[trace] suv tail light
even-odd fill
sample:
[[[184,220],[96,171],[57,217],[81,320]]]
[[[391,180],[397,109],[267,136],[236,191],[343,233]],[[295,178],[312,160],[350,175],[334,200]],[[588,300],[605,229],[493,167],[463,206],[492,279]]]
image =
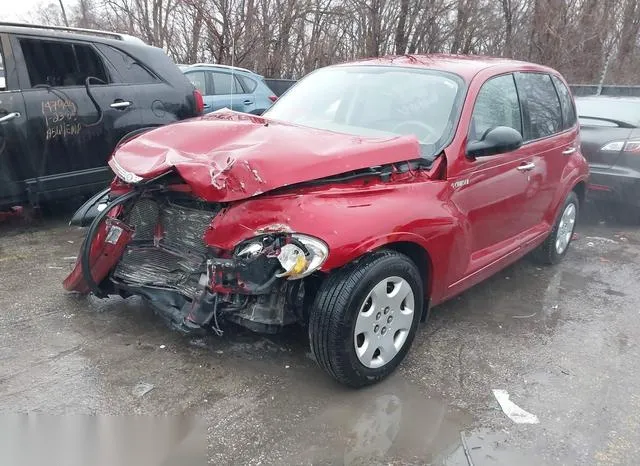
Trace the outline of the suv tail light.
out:
[[[274,102],[279,98],[275,95],[270,95],[269,98],[272,102]]]
[[[600,151],[611,151],[618,152],[622,151],[626,153],[636,153],[640,154],[640,140],[631,140],[627,141],[618,141],[610,142],[601,147]]]
[[[198,90],[197,89],[193,91],[193,95],[195,100],[195,109],[197,114],[199,115],[203,113],[204,111],[204,102],[202,93]]]

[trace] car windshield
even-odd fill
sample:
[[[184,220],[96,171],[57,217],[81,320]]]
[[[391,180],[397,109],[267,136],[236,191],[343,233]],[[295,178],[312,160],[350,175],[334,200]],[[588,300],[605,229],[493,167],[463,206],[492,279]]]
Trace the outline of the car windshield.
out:
[[[436,156],[451,139],[457,122],[464,94],[464,81],[459,76],[441,71],[384,66],[339,66],[319,70],[307,76],[286,93],[265,113],[267,117],[310,127],[361,136],[382,137],[401,135],[415,135],[420,143],[422,157],[429,158]]]
[[[593,118],[601,118],[619,121],[636,126],[640,126],[640,98],[636,101],[617,99],[599,99],[594,98],[590,99],[576,99],[576,105],[579,117],[583,124],[598,124],[591,119]]]

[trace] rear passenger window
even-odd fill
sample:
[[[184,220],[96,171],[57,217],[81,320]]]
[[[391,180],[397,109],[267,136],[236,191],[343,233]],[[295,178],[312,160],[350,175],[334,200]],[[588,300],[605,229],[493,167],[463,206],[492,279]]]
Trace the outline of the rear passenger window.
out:
[[[575,107],[570,92],[564,83],[558,78],[555,76],[551,76],[560,99],[563,123],[561,128],[568,129],[572,127],[576,124],[576,116]]]
[[[525,125],[525,141],[533,140],[549,136],[562,130],[562,116],[559,98],[550,76],[542,73],[516,73],[516,80],[521,98],[526,102],[526,106],[528,110],[528,124]]]
[[[55,87],[76,86],[84,86],[88,77],[95,77],[106,83],[110,82],[104,65],[97,53],[90,45],[72,42],[56,41],[48,41],[33,39],[19,39],[30,81],[32,87],[43,85]],[[94,80],[92,84],[100,84]]]
[[[224,95],[244,93],[237,80],[233,79],[232,80],[233,76],[229,73],[215,72],[211,73],[213,79],[214,95]]]
[[[207,95],[206,84],[206,74],[202,71],[196,71],[187,73],[186,72],[186,76],[191,82],[203,95]]]
[[[238,75],[237,77],[240,81],[245,92],[248,93],[252,93],[255,89],[257,86],[257,82],[247,77]]]
[[[480,140],[487,131],[498,126],[505,126],[510,127],[522,133],[521,113],[518,96],[512,74],[509,74],[493,78],[484,83],[479,92],[475,103],[469,130],[469,141]]]
[[[128,84],[145,83],[150,83],[157,82],[158,78],[148,70],[134,58],[126,53],[114,47],[102,44],[96,44],[99,50],[115,68],[122,78],[124,82]]]

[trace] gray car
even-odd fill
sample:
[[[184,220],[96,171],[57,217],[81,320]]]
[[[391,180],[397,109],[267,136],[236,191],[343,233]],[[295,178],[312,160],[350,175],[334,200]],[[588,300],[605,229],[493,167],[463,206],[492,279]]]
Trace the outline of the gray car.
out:
[[[247,69],[216,64],[202,64],[182,65],[178,66],[194,85],[204,95],[204,112],[209,113],[224,108],[246,113],[260,115],[269,108],[277,99],[276,95],[267,85],[262,76]]]
[[[575,98],[581,129],[581,138],[582,152],[589,162],[591,171],[589,193],[591,199],[603,200],[640,208],[640,97],[589,96]]]

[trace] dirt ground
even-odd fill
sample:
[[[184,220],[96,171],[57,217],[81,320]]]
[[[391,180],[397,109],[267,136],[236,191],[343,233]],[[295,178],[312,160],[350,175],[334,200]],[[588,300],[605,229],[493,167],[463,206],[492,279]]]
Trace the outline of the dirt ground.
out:
[[[0,225],[0,413],[4,419],[9,413],[145,415],[188,415],[201,420],[210,464],[429,464],[450,466],[483,465],[635,465],[640,454],[640,375],[638,371],[640,330],[640,227],[613,219],[589,205],[565,262],[555,267],[541,267],[525,259],[455,299],[434,309],[430,320],[422,326],[407,359],[393,376],[377,386],[355,392],[337,385],[314,365],[303,330],[293,329],[281,335],[264,337],[229,326],[222,337],[192,338],[174,332],[138,300],[81,298],[65,293],[60,284],[72,266],[82,238],[82,230],[65,225],[70,212],[59,212],[29,226],[10,224]],[[507,390],[513,402],[538,418],[539,424],[516,424],[503,413],[491,390]],[[8,463],[0,447],[0,465]]]

